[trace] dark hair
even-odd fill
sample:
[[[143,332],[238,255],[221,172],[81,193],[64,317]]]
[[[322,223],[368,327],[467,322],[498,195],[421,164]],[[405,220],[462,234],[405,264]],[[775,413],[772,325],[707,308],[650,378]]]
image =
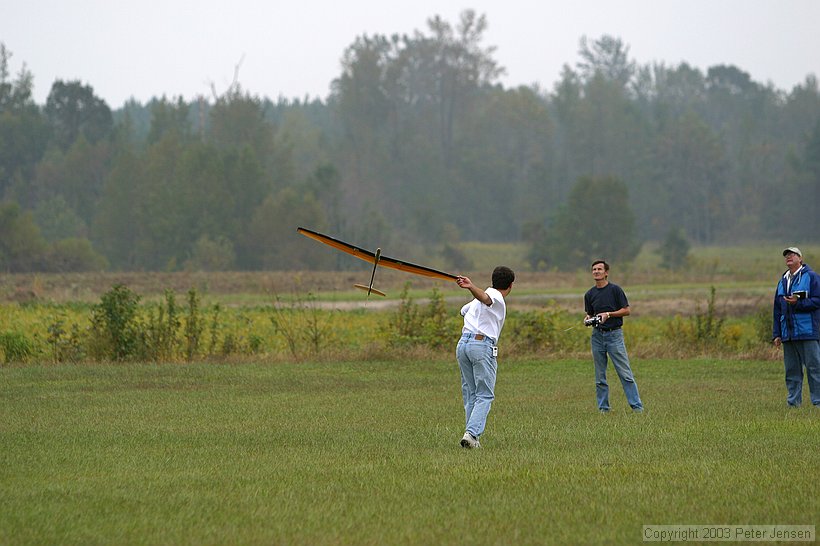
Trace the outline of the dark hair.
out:
[[[503,266],[497,266],[492,273],[492,287],[498,290],[505,290],[511,286],[515,279],[515,273],[509,267]]]
[[[609,265],[606,261],[602,260],[596,260],[591,264],[590,269],[592,269],[595,265],[599,264],[603,264],[604,266],[605,271],[609,272],[610,267]]]

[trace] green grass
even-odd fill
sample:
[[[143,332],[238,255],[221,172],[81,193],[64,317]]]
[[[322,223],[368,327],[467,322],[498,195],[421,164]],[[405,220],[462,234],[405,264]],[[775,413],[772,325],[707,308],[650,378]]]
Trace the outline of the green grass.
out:
[[[672,274],[660,267],[662,259],[657,252],[658,242],[646,242],[632,263],[612,262],[617,277],[635,275],[651,278],[652,282],[690,282],[711,282],[716,278],[729,276],[731,282],[750,281],[776,283],[778,275],[786,269],[780,252],[787,245],[783,242],[765,242],[730,245],[691,246],[690,255],[690,267],[685,271]],[[520,272],[528,271],[530,267],[526,259],[530,246],[525,243],[498,243],[464,242],[458,246],[473,264],[473,270],[478,272],[491,271],[496,265],[505,264]],[[820,245],[800,243],[805,262],[812,265],[820,254]],[[585,268],[580,271],[579,279],[583,279],[582,286],[591,279]]]
[[[586,361],[501,361],[495,402],[480,450],[466,451],[457,446],[464,427],[458,375],[455,361],[315,364],[27,366],[0,369],[0,544],[124,544],[447,544],[636,543],[643,524],[815,524],[820,502],[811,487],[811,465],[819,449],[817,408],[786,410],[781,366],[776,363],[698,360],[633,362],[648,413],[635,415],[628,411],[617,378],[612,374],[612,415],[595,412],[591,364]]]

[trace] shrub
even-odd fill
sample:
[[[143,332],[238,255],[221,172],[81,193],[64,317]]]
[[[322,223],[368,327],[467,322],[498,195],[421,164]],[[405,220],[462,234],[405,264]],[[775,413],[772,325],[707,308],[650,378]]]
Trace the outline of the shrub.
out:
[[[147,309],[147,319],[144,325],[139,331],[139,337],[141,342],[140,357],[155,361],[172,360],[175,355],[177,347],[177,335],[180,324],[174,291],[170,290],[165,290],[165,304],[160,303],[157,307]]]
[[[86,355],[81,332],[79,327],[76,323],[71,325],[70,331],[65,329],[65,317],[59,315],[47,326],[47,340],[52,353],[52,360],[56,363],[65,361],[76,363],[82,361]]]
[[[516,345],[517,349],[527,352],[545,349],[552,350],[559,350],[571,347],[574,343],[576,337],[566,336],[568,317],[569,312],[551,304],[543,311],[528,311],[511,313],[509,317],[509,331],[510,338]]]
[[[4,332],[0,334],[0,348],[2,348],[4,355],[4,362],[7,364],[13,362],[25,362],[34,354],[35,350],[34,345],[25,334],[18,332]]]
[[[47,271],[64,272],[101,271],[108,268],[108,261],[94,250],[90,241],[84,238],[67,238],[53,243],[46,253],[44,266]]]
[[[773,313],[771,304],[761,307],[755,314],[753,318],[754,323],[755,339],[757,341],[764,344],[768,344],[772,342],[773,319]]]
[[[289,305],[284,305],[279,296],[275,294],[275,301],[270,318],[275,332],[283,337],[292,355],[297,359],[305,350],[317,355],[327,343],[330,337],[330,316],[321,310],[315,294],[309,292],[305,297],[295,293]],[[258,352],[262,345],[262,339],[257,336],[248,338],[248,350],[253,353]]]
[[[707,309],[703,313],[699,307],[698,310],[693,317],[694,327],[695,342],[702,344],[710,344],[720,340],[724,323],[724,319],[717,316],[715,308],[715,302],[716,290],[713,285],[710,289],[710,295],[707,301]]]
[[[406,282],[401,293],[399,305],[389,324],[389,332],[391,344],[400,344],[413,343],[420,334],[422,329],[423,321],[419,314],[418,306],[413,300],[409,293],[410,283]]]
[[[101,302],[92,308],[91,326],[90,353],[99,359],[125,360],[137,356],[138,341],[140,337],[140,327],[137,315],[137,310],[140,297],[124,285],[118,284],[101,296]]]
[[[185,327],[185,338],[186,342],[185,351],[186,360],[191,361],[198,352],[202,335],[204,328],[203,319],[199,310],[200,305],[198,293],[193,287],[188,293],[188,306]]]
[[[453,330],[450,323],[450,315],[446,309],[444,297],[437,287],[433,289],[426,311],[422,317],[422,342],[426,345],[432,348],[439,348],[453,342]]]
[[[743,334],[743,330],[742,326],[735,324],[723,326],[720,338],[721,342],[728,348],[735,349],[739,347]]]
[[[690,344],[701,349],[738,341],[740,337],[734,332],[730,332],[728,336],[723,335],[724,323],[724,318],[718,317],[715,304],[716,290],[712,285],[705,312],[698,306],[696,313],[687,321],[683,321],[680,317],[676,317],[666,327],[668,339],[678,339],[680,343]]]
[[[212,241],[208,236],[203,235],[196,242],[193,248],[191,258],[185,263],[186,269],[201,271],[226,271],[231,269],[235,265],[236,259],[233,243],[228,239],[221,236]]]
[[[221,307],[218,302],[213,306],[213,311],[211,315],[211,320],[209,324],[209,343],[207,352],[209,356],[216,354],[219,336],[220,324]]]
[[[252,354],[257,354],[261,352],[263,346],[264,340],[261,336],[252,333],[248,335],[248,351]]]
[[[453,341],[454,319],[446,307],[444,297],[437,288],[433,288],[427,305],[422,311],[409,294],[410,282],[404,286],[398,308],[389,321],[384,333],[389,336],[389,343],[394,346],[407,345],[421,345],[436,349],[440,348]]]
[[[587,267],[595,258],[606,257],[608,261],[622,263],[631,262],[639,253],[641,245],[635,230],[635,216],[631,209],[627,186],[623,181],[613,177],[594,177],[586,176],[580,178],[573,184],[566,202],[554,212],[549,229],[535,229],[528,227],[528,235],[535,238],[528,254],[528,260],[533,268],[554,267],[568,271]]]
[[[673,270],[685,269],[689,261],[689,254],[691,246],[689,242],[686,238],[683,230],[679,228],[671,228],[667,234],[663,242],[656,251],[662,258],[661,267],[666,269]]]
[[[222,344],[222,348],[221,353],[224,357],[234,353],[238,351],[239,344],[234,334],[229,332],[224,337]]]
[[[464,271],[473,269],[474,265],[472,260],[461,250],[457,247],[448,243],[443,246],[442,254],[443,258],[454,268],[457,270]]]

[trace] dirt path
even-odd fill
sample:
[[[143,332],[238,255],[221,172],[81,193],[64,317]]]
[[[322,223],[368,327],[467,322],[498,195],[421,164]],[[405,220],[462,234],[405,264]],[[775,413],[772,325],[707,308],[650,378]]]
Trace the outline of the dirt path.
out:
[[[630,305],[633,316],[689,316],[706,311],[708,294],[700,290],[687,295],[678,290],[672,291],[661,290],[657,291],[641,291],[630,297]],[[571,313],[583,314],[583,294],[556,294],[547,296],[510,294],[508,304],[510,309],[533,311],[543,310],[548,306],[556,306]],[[716,293],[715,309],[720,316],[747,316],[770,306],[770,295],[745,293],[723,295]],[[315,302],[319,308],[331,310],[354,310],[358,309],[380,311],[396,309],[401,301],[372,296],[368,299],[364,295],[361,300],[326,302]],[[444,298],[448,305],[457,306],[467,302],[465,297],[449,296]],[[412,301],[421,307],[429,303],[429,298],[419,298]]]

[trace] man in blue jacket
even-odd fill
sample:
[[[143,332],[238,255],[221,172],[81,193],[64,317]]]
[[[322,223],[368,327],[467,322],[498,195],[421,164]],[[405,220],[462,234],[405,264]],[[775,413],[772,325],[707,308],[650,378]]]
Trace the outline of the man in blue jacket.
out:
[[[778,348],[782,345],[784,353],[785,381],[788,393],[787,402],[790,407],[799,407],[802,402],[803,370],[805,366],[811,401],[814,406],[820,406],[820,276],[804,263],[801,251],[796,247],[790,247],[783,250],[787,270],[778,283],[774,299],[773,314],[773,342]]]

